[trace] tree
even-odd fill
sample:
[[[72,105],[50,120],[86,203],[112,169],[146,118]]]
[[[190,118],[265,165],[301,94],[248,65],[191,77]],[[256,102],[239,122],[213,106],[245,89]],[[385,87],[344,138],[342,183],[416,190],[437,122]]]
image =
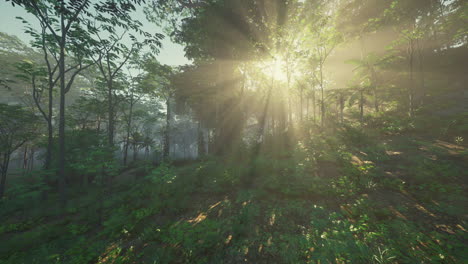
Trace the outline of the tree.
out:
[[[371,53],[367,55],[362,59],[353,59],[346,62],[357,66],[352,70],[355,71],[358,76],[358,81],[359,85],[368,87],[372,90],[374,102],[374,108],[375,112],[379,112],[380,108],[379,107],[378,86],[379,86],[377,70],[378,67],[384,65],[390,61],[388,57],[381,58],[374,54],[375,53]]]
[[[310,61],[311,66],[315,68],[313,75],[320,88],[320,101],[321,123],[322,127],[324,125],[325,113],[326,110],[324,92],[325,84],[324,67],[325,63],[334,49],[342,39],[342,38],[335,26],[335,18],[326,14],[327,8],[331,8],[325,2],[319,1],[311,5],[310,9],[312,13],[313,21],[306,21],[308,32],[307,37],[309,41],[305,42],[315,48]]]
[[[0,158],[1,156],[0,165],[0,198],[4,196],[6,180],[11,154],[18,149],[24,144],[35,137],[37,134],[37,117],[32,113],[17,105],[0,104]]]
[[[86,59],[91,55],[92,51],[90,47],[93,43],[86,30],[82,28],[83,22],[92,15],[88,12],[91,6],[91,0],[68,1],[62,0],[58,2],[53,0],[34,1],[24,0],[11,0],[12,4],[21,6],[29,13],[33,15],[38,21],[41,28],[41,35],[34,33],[34,29],[29,25],[27,32],[38,36],[42,36],[42,40],[45,60],[49,77],[49,90],[58,80],[59,84],[59,127],[58,140],[59,150],[58,171],[60,200],[63,208],[66,204],[65,157],[66,153],[65,146],[65,95],[70,90],[77,75],[83,70],[90,67],[93,63]],[[48,56],[50,52],[53,56],[55,66],[52,66]],[[66,66],[66,57],[74,61],[71,66]],[[54,79],[54,74],[58,68],[58,76]],[[105,4],[101,2],[94,5],[96,7]],[[66,76],[69,71],[72,71],[71,76]],[[53,47],[53,49],[46,49],[46,47]]]
[[[131,12],[135,10],[135,6],[130,3],[122,3],[120,6],[116,5],[114,12],[116,16],[109,17],[99,14],[97,15],[95,21],[89,22],[88,27],[93,29],[93,35],[97,38],[100,56],[95,62],[107,87],[108,115],[108,143],[111,148],[114,144],[115,124],[115,102],[114,104],[115,90],[114,83],[117,76],[122,68],[129,60],[133,56],[141,50],[145,46],[149,46],[154,53],[158,53],[158,47],[162,47],[160,41],[164,36],[158,33],[153,36],[150,34],[141,30],[142,22],[132,19]],[[132,41],[131,47],[127,47],[121,40],[128,36]],[[138,32],[145,39],[142,41],[138,41],[136,36],[128,32]],[[109,7],[104,6],[97,8],[97,12],[103,12]],[[119,29],[123,31],[119,33]]]
[[[153,56],[148,56],[145,60],[144,64],[144,68],[147,73],[143,80],[144,85],[149,87],[153,87],[154,91],[156,95],[164,100],[166,107],[166,122],[164,132],[163,157],[166,161],[169,157],[170,145],[170,139],[172,114],[174,110],[172,108],[172,102],[174,99],[174,92],[175,92],[173,83],[174,79],[175,70],[171,66],[160,64]]]
[[[140,76],[132,77],[134,76],[129,75],[130,80],[127,91],[125,93],[126,104],[124,105],[128,110],[123,109],[123,114],[125,122],[126,129],[126,133],[124,141],[124,146],[123,161],[124,167],[127,163],[128,151],[130,143],[130,137],[132,133],[133,124],[134,120],[134,110],[135,106],[142,98],[143,94],[138,92]]]
[[[134,124],[138,115],[136,115],[135,111],[144,104],[148,104],[155,96],[154,91],[155,88],[144,81],[146,74],[144,71],[144,59],[138,54],[134,54],[130,60],[127,77],[128,81],[125,86],[126,87],[123,92],[124,102],[122,109],[123,118],[125,122],[126,136],[125,134],[124,145],[123,162],[126,166],[127,161],[130,138],[135,125]]]

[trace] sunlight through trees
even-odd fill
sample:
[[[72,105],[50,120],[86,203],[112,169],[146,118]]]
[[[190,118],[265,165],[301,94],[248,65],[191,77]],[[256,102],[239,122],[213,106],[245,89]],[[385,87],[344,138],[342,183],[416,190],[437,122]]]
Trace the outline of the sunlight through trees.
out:
[[[24,34],[21,38],[0,31],[0,263],[460,263],[467,259],[466,231],[467,157],[466,90],[468,62],[467,1],[455,0],[7,0],[4,4],[21,14],[15,24]],[[176,44],[183,48],[187,64],[178,66],[177,54],[171,53]],[[175,58],[166,65],[160,55]],[[0,8],[1,15],[15,17]]]

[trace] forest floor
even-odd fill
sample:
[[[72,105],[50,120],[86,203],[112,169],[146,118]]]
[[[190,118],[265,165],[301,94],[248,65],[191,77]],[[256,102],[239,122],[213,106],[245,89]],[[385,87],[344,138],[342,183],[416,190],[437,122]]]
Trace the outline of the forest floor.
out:
[[[0,230],[0,263],[462,263],[468,260],[467,212],[468,196],[467,174],[468,170],[466,147],[437,139],[417,136],[410,134],[384,135],[357,131],[350,129],[331,137],[321,136],[309,141],[305,140],[286,158],[256,157],[254,174],[249,164],[212,158],[180,166],[163,165],[156,167],[143,164],[123,172],[113,180],[112,185],[103,189],[93,185],[73,188],[65,215],[58,210],[53,195],[47,200],[40,199],[40,191],[19,185],[12,189],[16,198],[2,204]],[[255,175],[254,179],[245,184],[246,175]]]

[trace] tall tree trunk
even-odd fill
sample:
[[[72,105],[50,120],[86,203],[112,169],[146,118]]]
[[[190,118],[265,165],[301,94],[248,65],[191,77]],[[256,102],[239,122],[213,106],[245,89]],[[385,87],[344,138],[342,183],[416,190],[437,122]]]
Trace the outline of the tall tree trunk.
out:
[[[170,97],[168,96],[166,100],[166,107],[167,111],[166,116],[166,126],[165,130],[164,139],[163,156],[164,160],[168,160],[169,159],[170,149],[170,117],[171,113],[170,102]]]
[[[129,137],[128,133],[127,133],[124,144],[123,162],[124,167],[125,166],[127,165],[128,155],[129,141]]]
[[[132,92],[132,97],[130,102],[129,115],[127,125],[127,131],[124,148],[124,161],[123,159],[124,167],[127,163],[128,153],[129,141],[131,129],[133,112],[133,90]]]
[[[49,170],[51,167],[52,154],[53,140],[53,129],[52,122],[51,117],[52,119],[52,113],[49,107],[49,110],[51,114],[49,114],[49,119],[47,122],[47,128],[48,132],[47,143],[45,159],[44,168],[45,170]],[[46,182],[48,182],[49,181],[48,176],[46,176]],[[47,173],[45,174],[48,175]]]
[[[0,199],[3,198],[5,192],[6,184],[6,180],[8,169],[10,159],[10,155],[8,150],[7,152],[3,154],[3,159],[0,174],[1,172],[0,187]]]
[[[28,150],[27,145],[24,146],[23,157],[23,175],[27,172],[28,164]]]
[[[49,62],[45,39],[46,34],[45,28],[43,28],[42,48],[48,71],[48,107],[47,116],[44,117],[47,123],[48,140],[47,142],[45,159],[44,166],[44,170],[49,170],[51,167],[52,154],[53,138],[53,128],[52,124],[53,112],[53,89],[55,85],[53,80],[54,76],[54,71],[52,71],[51,66]],[[49,181],[48,177],[48,173],[45,173],[45,180],[47,184]],[[39,101],[36,107],[40,108]]]
[[[29,171],[32,171],[34,169],[35,155],[35,148],[33,147],[31,147],[30,152],[30,158],[29,167]]]
[[[109,147],[113,147],[114,141],[114,120],[113,101],[113,78],[110,75],[107,84],[108,86],[108,143]],[[111,73],[109,70],[109,76]]]
[[[50,186],[51,184],[49,172],[51,168],[52,155],[53,141],[53,136],[52,115],[52,95],[50,92],[49,97],[49,118],[47,121],[47,129],[48,134],[45,159],[44,167],[45,171],[44,176],[45,185]],[[43,192],[42,197],[45,201],[48,197],[48,192],[46,188]]]
[[[58,173],[59,189],[60,203],[63,209],[66,205],[67,200],[66,193],[65,156],[66,155],[65,144],[65,82],[65,52],[66,36],[64,18],[63,12],[61,13],[61,36],[60,47],[59,64],[60,86],[60,95],[59,118],[59,125],[58,142],[59,146],[58,159]],[[61,7],[62,11],[63,11],[65,2],[61,1]]]

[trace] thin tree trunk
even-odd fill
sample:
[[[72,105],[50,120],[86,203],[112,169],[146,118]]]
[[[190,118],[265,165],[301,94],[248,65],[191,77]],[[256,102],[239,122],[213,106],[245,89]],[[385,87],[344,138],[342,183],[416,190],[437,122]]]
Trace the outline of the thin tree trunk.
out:
[[[60,46],[59,68],[60,82],[60,95],[59,118],[59,125],[58,142],[59,146],[58,161],[58,173],[59,189],[60,203],[63,208],[65,208],[67,200],[66,193],[65,157],[66,153],[65,146],[65,85],[65,49],[66,37],[64,17],[62,11],[61,18],[61,30],[62,32]],[[61,9],[64,10],[64,3],[62,0],[61,5]]]
[[[123,165],[125,166],[127,165],[128,155],[129,141],[129,137],[128,132],[127,134],[124,145],[124,150]]]
[[[6,186],[5,188],[6,182],[6,180],[8,169],[10,158],[10,154],[8,154],[9,151],[6,152],[8,153],[4,153],[3,158],[1,169],[0,189],[0,199],[3,198],[5,192]]]
[[[170,134],[169,136],[170,130],[170,114],[171,110],[170,105],[170,97],[168,96],[166,100],[166,107],[167,111],[166,116],[166,123],[164,144],[163,151],[163,156],[164,160],[168,160],[170,152]]]
[[[24,146],[23,157],[23,176],[26,173],[28,165],[28,150],[27,145]]]
[[[113,147],[114,141],[114,122],[113,103],[113,79],[110,75],[107,83],[108,87],[108,143],[109,147]],[[108,74],[111,74],[110,70]]]
[[[53,138],[53,128],[52,124],[53,112],[53,89],[55,85],[53,79],[55,70],[52,72],[51,66],[49,62],[47,48],[46,50],[45,35],[45,30],[43,27],[43,32],[42,47],[44,54],[44,59],[45,59],[48,71],[48,87],[49,85],[48,94],[48,110],[46,118],[48,134],[48,139],[46,148],[46,152],[44,166],[44,170],[49,170],[51,167],[52,154]],[[47,172],[44,177],[47,184],[49,181],[49,177]],[[39,104],[36,105],[40,108]]]
[[[129,114],[127,126],[127,131],[124,148],[124,161],[123,159],[124,167],[127,163],[128,153],[129,142],[131,126],[132,122],[133,108],[133,90],[132,93],[132,97],[130,103]]]
[[[49,171],[51,168],[52,154],[53,140],[53,136],[52,115],[52,95],[51,90],[53,89],[50,89],[49,96],[49,118],[47,121],[48,136],[47,143],[45,161],[44,167],[45,171],[44,176],[44,180],[46,185],[49,186],[51,185]],[[48,196],[48,191],[45,189],[42,195],[43,200],[47,200]]]
[[[97,132],[99,135],[100,131],[101,123],[101,119],[99,115],[97,122]]]
[[[49,170],[51,167],[52,154],[53,140],[53,132],[52,119],[51,121],[52,116],[52,112],[50,112],[49,117],[50,118],[47,122],[47,126],[48,134],[46,152],[44,168],[45,170]],[[46,176],[46,182],[48,182],[49,181],[48,176]],[[49,107],[49,111],[51,111],[50,109]],[[47,173],[45,174],[48,175]]]

